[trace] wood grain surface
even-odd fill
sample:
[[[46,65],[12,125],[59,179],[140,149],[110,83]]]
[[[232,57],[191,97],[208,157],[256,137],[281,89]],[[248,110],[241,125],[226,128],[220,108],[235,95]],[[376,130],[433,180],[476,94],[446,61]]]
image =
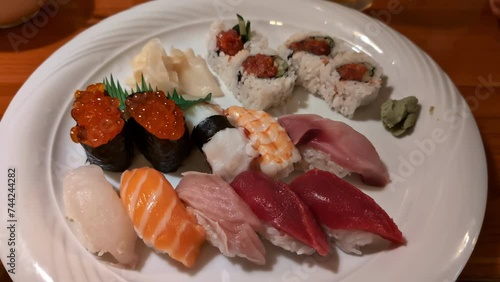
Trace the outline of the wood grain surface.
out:
[[[364,12],[368,15],[382,21],[410,39],[433,58],[450,77],[457,86],[462,95],[470,101],[478,101],[471,108],[480,130],[487,156],[489,184],[487,209],[481,233],[473,254],[461,274],[458,281],[500,281],[500,203],[500,182],[499,178],[500,158],[500,21],[492,14],[487,0],[374,0],[373,6]],[[31,22],[8,29],[0,29],[0,107],[0,119],[15,94],[37,67],[55,51],[79,33],[107,17],[146,1],[147,0],[70,0],[59,6],[59,11],[43,22],[39,18],[36,26]],[[13,33],[24,36],[30,40],[13,42],[8,36]],[[0,267],[0,281],[11,281],[4,269]],[[27,28],[30,23],[35,30]]]

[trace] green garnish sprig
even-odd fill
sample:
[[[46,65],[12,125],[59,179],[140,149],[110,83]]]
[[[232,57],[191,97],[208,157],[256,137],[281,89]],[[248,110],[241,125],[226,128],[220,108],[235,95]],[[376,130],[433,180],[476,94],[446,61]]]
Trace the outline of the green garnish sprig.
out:
[[[237,14],[238,22],[232,29],[236,31],[241,37],[243,44],[251,40],[251,22],[249,21],[245,22],[244,18],[241,15]]]
[[[178,94],[176,89],[174,89],[172,93],[173,94],[168,93],[166,98],[173,100],[177,106],[178,105],[182,110],[186,110],[186,109],[199,103],[207,102],[211,100],[212,95],[210,92],[206,97],[195,100],[188,100],[184,99],[181,95]]]
[[[103,82],[106,91],[111,97],[116,98],[120,101],[120,107],[119,105],[120,110],[124,110],[126,108],[125,101],[130,94],[126,89],[121,86],[118,80],[115,81],[111,73],[110,78],[111,79],[105,78]],[[153,90],[150,84],[146,83],[144,76],[141,73],[141,85],[136,83],[136,89],[131,88],[131,93],[152,92]]]
[[[124,111],[126,107],[125,105],[125,101],[130,94],[126,89],[121,86],[118,80],[115,81],[111,73],[110,79],[106,78],[103,81],[104,86],[106,91],[111,97],[116,98],[120,101],[120,110]],[[179,106],[183,110],[188,108],[199,103],[211,101],[212,94],[210,92],[206,97],[195,100],[185,100],[182,96],[178,94],[175,88],[172,93],[173,94],[167,93],[167,98],[173,100],[175,104]],[[136,83],[136,89],[131,89],[131,94],[135,93],[152,92],[154,91],[150,83],[146,83],[145,79],[143,75],[141,75],[141,84]]]

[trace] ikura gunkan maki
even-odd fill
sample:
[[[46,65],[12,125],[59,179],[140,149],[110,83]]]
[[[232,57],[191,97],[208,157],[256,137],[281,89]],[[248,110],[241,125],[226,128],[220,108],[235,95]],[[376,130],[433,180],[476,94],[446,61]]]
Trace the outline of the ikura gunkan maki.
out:
[[[71,139],[76,143],[80,143],[83,147],[86,153],[88,161],[92,164],[98,165],[103,169],[109,171],[123,171],[129,167],[132,161],[133,155],[133,145],[127,136],[128,132],[128,128],[119,108],[120,103],[119,99],[110,97],[106,91],[102,82],[97,84],[90,85],[83,91],[77,90],[74,95],[75,99],[71,112],[71,114],[77,123],[70,131]]]
[[[165,173],[175,171],[181,166],[182,162],[190,153],[191,145],[188,131],[185,124],[184,115],[180,107],[172,100],[167,98],[163,91],[150,91],[131,94],[125,101],[126,108],[130,115],[129,121],[133,140],[140,152],[144,155],[147,160],[151,162],[154,168]]]

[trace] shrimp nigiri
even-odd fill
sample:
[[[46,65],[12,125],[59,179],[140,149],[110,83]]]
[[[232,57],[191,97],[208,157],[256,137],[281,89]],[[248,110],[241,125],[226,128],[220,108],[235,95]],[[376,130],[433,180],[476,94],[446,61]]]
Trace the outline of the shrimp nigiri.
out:
[[[300,161],[301,157],[299,152],[285,131],[275,119],[264,111],[247,109],[237,106],[231,106],[224,112],[231,122],[237,126],[244,128],[248,134],[252,147],[261,155],[256,159],[261,171],[268,176],[276,178],[282,178],[286,177],[292,172],[294,168],[293,164]]]
[[[166,253],[174,259],[182,263],[187,267],[193,266],[199,254],[201,246],[205,240],[205,232],[202,226],[198,225],[195,216],[189,213],[178,197],[174,189],[162,173],[152,168],[144,167],[142,168],[125,171],[122,175],[121,180],[120,195],[128,213],[133,222],[137,234],[142,238],[146,245],[152,247],[159,252]]]

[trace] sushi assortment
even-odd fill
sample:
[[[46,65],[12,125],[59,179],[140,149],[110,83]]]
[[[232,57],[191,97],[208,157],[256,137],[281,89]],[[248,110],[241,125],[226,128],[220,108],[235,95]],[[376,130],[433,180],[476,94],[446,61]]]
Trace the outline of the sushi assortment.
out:
[[[241,257],[260,266],[266,264],[266,250],[261,239],[269,240],[272,244],[299,255],[328,255],[334,246],[349,254],[362,255],[362,247],[373,242],[374,238],[380,237],[396,245],[403,245],[407,242],[391,217],[371,198],[352,185],[330,172],[314,169],[296,178],[289,184],[272,178],[259,171],[249,170],[238,174],[230,183],[216,175],[197,172],[186,172],[175,189],[160,171],[147,167],[137,168],[123,172],[119,189],[120,199],[105,178],[102,169],[94,165],[87,165],[71,171],[64,181],[64,201],[67,217],[77,224],[78,236],[89,251],[101,254],[109,251],[123,266],[134,267],[137,261],[134,248],[137,237],[141,238],[145,245],[160,253],[165,253],[174,260],[189,268],[194,266],[205,240],[227,257]]]
[[[348,254],[362,255],[363,247],[380,238],[397,246],[406,244],[406,240],[393,219],[370,197],[342,178],[352,173],[359,175],[365,184],[383,187],[390,182],[389,173],[373,144],[362,134],[346,124],[313,114],[291,114],[275,118],[263,110],[284,104],[289,99],[296,83],[322,98],[336,111],[351,118],[356,108],[373,100],[379,90],[382,71],[378,64],[365,55],[346,50],[341,40],[319,33],[295,34],[276,51],[269,49],[265,38],[251,29],[251,23],[238,16],[238,23],[229,30],[219,21],[212,24],[208,42],[208,64],[218,75],[243,106],[234,105],[224,108],[212,101],[209,93],[220,94],[204,60],[190,51],[184,52],[173,48],[168,55],[157,39],[151,40],[133,60],[135,89],[130,94],[111,78],[76,92],[71,115],[77,123],[70,131],[71,140],[83,146],[89,163],[68,173],[63,184],[66,215],[74,224],[77,236],[88,251],[101,255],[108,251],[120,265],[133,268],[137,265],[135,243],[139,237],[145,245],[189,268],[194,266],[206,241],[227,257],[247,260],[257,265],[266,265],[266,250],[263,240],[298,255],[327,255],[336,247]],[[192,151],[192,145],[202,153],[211,173],[185,171],[175,189],[164,174],[178,170]],[[122,172],[117,194],[106,179],[103,170]],[[134,147],[150,162],[152,167],[130,168],[134,155]],[[199,76],[201,82],[192,83]]]

